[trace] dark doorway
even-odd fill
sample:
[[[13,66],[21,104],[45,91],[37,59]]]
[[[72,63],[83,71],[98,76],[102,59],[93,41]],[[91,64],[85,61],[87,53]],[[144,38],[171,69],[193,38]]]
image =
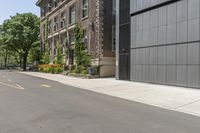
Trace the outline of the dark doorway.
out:
[[[75,50],[71,49],[69,51],[69,65],[74,65],[74,51]]]
[[[120,12],[119,32],[119,79],[124,80],[130,80],[130,0],[120,0]]]
[[[119,68],[119,79],[124,80],[130,80],[130,53],[126,53],[118,55],[120,56],[119,65],[120,63]]]

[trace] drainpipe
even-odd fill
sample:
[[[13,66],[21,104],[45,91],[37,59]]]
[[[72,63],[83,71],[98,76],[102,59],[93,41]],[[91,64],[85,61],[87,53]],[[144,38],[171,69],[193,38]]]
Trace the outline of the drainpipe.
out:
[[[119,79],[119,20],[120,10],[119,12],[120,8],[120,0],[116,0],[116,44],[115,49],[116,47],[115,51],[116,50],[115,64],[116,68],[115,73],[115,78],[118,79]]]
[[[98,17],[99,21],[98,26],[98,54],[99,52],[98,60],[98,64],[100,67],[99,66],[99,70],[101,66],[100,65],[100,61],[101,57],[100,59],[101,54],[100,51],[101,53],[100,47],[101,49],[100,44],[101,44],[100,41],[100,37],[101,39],[100,34],[101,36],[100,31],[100,29],[101,25],[100,27],[101,23],[101,17],[103,16],[100,16],[101,12],[102,5],[101,4],[100,0],[98,0],[99,4],[98,15],[99,19]],[[101,76],[100,72],[99,75],[100,76]]]

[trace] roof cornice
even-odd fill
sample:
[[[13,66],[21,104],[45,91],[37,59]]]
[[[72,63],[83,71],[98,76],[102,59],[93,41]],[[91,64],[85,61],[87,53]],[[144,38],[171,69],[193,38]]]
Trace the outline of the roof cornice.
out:
[[[39,5],[45,0],[38,0],[36,3],[37,6],[41,6]]]
[[[36,4],[38,7],[41,2],[41,0],[38,0],[36,3]]]

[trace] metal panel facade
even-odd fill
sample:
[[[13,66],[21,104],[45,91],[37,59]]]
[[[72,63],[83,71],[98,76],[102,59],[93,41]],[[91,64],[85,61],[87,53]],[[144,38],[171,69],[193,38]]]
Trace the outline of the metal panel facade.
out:
[[[132,81],[137,81],[153,83],[191,87],[200,88],[200,0],[130,0],[131,29],[131,49],[130,66],[131,71],[130,76]]]

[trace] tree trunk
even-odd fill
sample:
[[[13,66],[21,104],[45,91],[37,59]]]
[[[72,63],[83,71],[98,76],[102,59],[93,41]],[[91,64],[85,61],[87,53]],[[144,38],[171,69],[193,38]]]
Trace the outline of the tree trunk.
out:
[[[29,54],[24,54],[23,57],[23,71],[26,71],[27,59],[27,55]]]
[[[20,68],[22,68],[22,54],[19,54],[19,60]]]
[[[4,66],[6,69],[7,65],[7,56],[5,56],[4,59]]]
[[[7,51],[5,51],[4,58],[4,67],[7,68],[7,64],[8,56]]]

